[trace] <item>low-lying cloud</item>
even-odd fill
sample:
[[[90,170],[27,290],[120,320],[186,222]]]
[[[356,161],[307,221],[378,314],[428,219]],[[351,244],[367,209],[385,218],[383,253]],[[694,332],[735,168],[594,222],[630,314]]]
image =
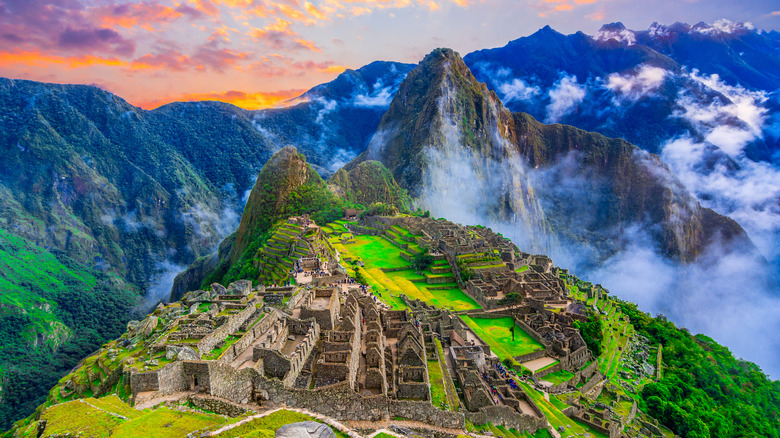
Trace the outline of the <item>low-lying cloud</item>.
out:
[[[643,65],[637,69],[636,73],[623,74],[615,73],[608,75],[606,79],[605,87],[616,95],[617,99],[613,99],[614,102],[619,104],[623,99],[631,101],[636,101],[654,91],[660,87],[666,79],[667,71],[661,68]]]
[[[548,92],[550,102],[546,108],[547,115],[545,119],[546,123],[553,123],[557,122],[563,117],[573,112],[584,99],[586,94],[586,89],[584,85],[580,85],[577,81],[577,77],[573,75],[564,75],[556,82]]]

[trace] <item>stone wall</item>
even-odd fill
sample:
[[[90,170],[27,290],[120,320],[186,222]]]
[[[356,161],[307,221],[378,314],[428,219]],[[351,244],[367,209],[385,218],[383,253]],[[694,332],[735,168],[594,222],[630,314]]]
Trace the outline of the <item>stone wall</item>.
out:
[[[225,339],[229,335],[237,331],[246,320],[257,311],[253,301],[247,305],[245,309],[233,315],[230,315],[225,323],[216,329],[210,334],[199,341],[197,346],[200,353],[205,355],[209,353],[214,347]]]
[[[168,366],[164,367],[159,370],[159,391],[167,394],[188,390],[188,383],[185,375],[183,371],[183,362],[174,362]]]
[[[486,406],[482,408],[477,412],[466,412],[465,416],[472,424],[481,425],[489,422],[496,426],[503,426],[509,429],[515,429],[521,432],[535,433],[539,429],[546,428],[547,420],[543,415],[535,416],[519,413],[510,407],[505,405],[499,405],[497,406]]]
[[[550,374],[561,370],[564,368],[563,363],[559,362],[553,366],[535,372],[534,375],[538,378],[542,378],[548,374]]]
[[[196,407],[208,412],[212,412],[230,417],[237,417],[253,412],[248,410],[220,400],[211,398],[199,397],[189,397],[188,400]]]
[[[135,394],[140,392],[155,391],[159,391],[159,375],[157,371],[153,371],[151,372],[141,373],[131,372],[130,379],[131,391]]]
[[[581,394],[582,393],[586,393],[589,391],[596,385],[603,380],[603,376],[599,373],[593,375],[580,389]]]
[[[332,330],[338,318],[339,303],[338,298],[338,292],[333,290],[316,290],[311,293],[312,298],[325,296],[329,297],[329,302],[326,309],[314,309],[310,307],[311,302],[301,308],[300,319],[305,319],[314,318],[321,327],[325,330]]]
[[[252,368],[244,368],[240,370],[236,370],[229,365],[217,363],[211,363],[209,366],[211,395],[243,404],[248,403],[253,400],[254,392],[253,380],[256,373]]]
[[[522,328],[527,334],[546,347],[548,347],[549,343],[541,337],[541,335],[532,328],[524,321],[519,318],[515,318],[516,324]]]
[[[184,380],[189,390],[200,392],[211,393],[210,364],[215,362],[199,361],[184,361],[182,364],[182,371]]]
[[[230,347],[220,356],[219,361],[223,363],[230,363],[251,345],[255,340],[268,331],[277,319],[277,310],[272,310],[274,311],[263,315],[261,320],[254,325],[250,330]]]
[[[465,419],[463,414],[438,409],[427,402],[399,400],[394,400],[382,395],[364,397],[351,390],[347,382],[342,382],[332,385],[312,390],[297,389],[284,387],[281,382],[261,378],[255,380],[256,391],[265,395],[277,405],[286,405],[308,410],[332,417],[338,420],[376,421],[399,417],[414,421],[419,421],[442,427],[459,428],[465,428]]]
[[[547,351],[545,350],[540,350],[534,352],[519,356],[515,357],[515,359],[519,362],[525,362],[533,360],[538,359],[547,355]]]

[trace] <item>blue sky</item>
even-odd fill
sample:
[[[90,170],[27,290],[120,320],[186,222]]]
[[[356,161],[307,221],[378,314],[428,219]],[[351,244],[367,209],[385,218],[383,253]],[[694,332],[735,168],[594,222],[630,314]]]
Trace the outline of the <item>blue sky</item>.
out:
[[[51,82],[96,84],[148,109],[173,100],[217,99],[249,108],[268,107],[295,96],[314,85],[330,80],[346,68],[357,68],[377,59],[416,62],[435,47],[450,47],[463,54],[477,49],[500,46],[548,25],[563,33],[596,33],[602,24],[619,20],[632,29],[646,29],[654,20],[667,25],[679,20],[693,24],[700,21],[711,22],[721,19],[752,22],[758,29],[780,30],[780,2],[767,0],[745,1],[706,0],[690,1],[654,0],[361,0],[183,0],[137,1],[109,0],[0,0],[0,76]]]

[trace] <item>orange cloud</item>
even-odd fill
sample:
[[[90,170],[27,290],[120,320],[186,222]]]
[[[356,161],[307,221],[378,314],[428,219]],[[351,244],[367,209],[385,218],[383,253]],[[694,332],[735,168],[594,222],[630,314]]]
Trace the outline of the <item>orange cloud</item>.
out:
[[[137,103],[142,109],[153,109],[172,102],[215,101],[226,102],[248,110],[253,110],[267,108],[284,106],[285,102],[300,95],[305,91],[300,89],[291,89],[278,91],[249,93],[241,91],[232,90],[224,92],[201,93],[187,94],[176,96],[171,96],[161,99]]]
[[[585,18],[592,21],[601,22],[605,17],[605,15],[603,11],[600,11],[585,15]]]
[[[158,24],[166,24],[184,15],[183,13],[171,7],[156,4],[140,3],[134,4],[126,4],[119,6],[105,6],[90,12],[90,14],[95,14],[103,25],[110,28],[116,26],[125,28],[140,27],[148,31],[155,31],[153,25]]]
[[[125,62],[116,57],[106,58],[91,55],[73,56],[69,56],[65,57],[45,54],[39,51],[25,51],[23,52],[0,52],[0,66],[13,65],[21,64],[31,66],[42,67],[48,65],[60,65],[70,69],[80,68],[97,65],[118,66],[125,65]]]

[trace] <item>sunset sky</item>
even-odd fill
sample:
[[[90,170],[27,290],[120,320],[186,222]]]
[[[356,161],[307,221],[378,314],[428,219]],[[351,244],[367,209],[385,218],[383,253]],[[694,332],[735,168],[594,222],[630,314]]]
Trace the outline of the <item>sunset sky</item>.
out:
[[[346,68],[357,68],[377,59],[416,63],[435,47],[451,47],[463,55],[476,49],[502,46],[511,40],[529,34],[548,24],[564,34],[580,30],[593,35],[604,22],[620,21],[632,29],[646,29],[654,20],[660,23],[714,21],[722,18],[750,22],[764,30],[780,30],[780,3],[776,0],[465,0],[189,0],[132,1],[110,0],[0,0],[0,76],[50,82],[95,84],[147,109],[176,100],[224,100],[246,108],[266,107],[296,96],[314,85],[331,80]]]

